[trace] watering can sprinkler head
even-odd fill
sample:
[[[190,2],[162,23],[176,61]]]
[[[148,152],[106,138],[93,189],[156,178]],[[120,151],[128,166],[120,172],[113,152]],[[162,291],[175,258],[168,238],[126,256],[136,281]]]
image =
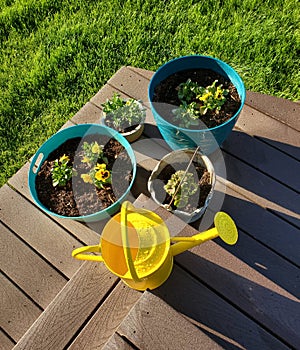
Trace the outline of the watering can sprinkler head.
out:
[[[238,239],[238,232],[236,226],[234,222],[230,216],[224,212],[217,212],[214,218],[214,223],[215,227],[203,232],[197,234],[190,237],[172,237],[170,242],[176,242],[170,247],[173,256],[177,255],[193,247],[201,244],[209,240],[219,237],[226,243],[230,245],[234,245]]]
[[[139,290],[153,289],[164,283],[171,273],[173,265],[173,257],[193,247],[215,238],[219,236],[222,240],[228,244],[235,244],[238,238],[238,233],[233,220],[225,212],[218,212],[215,216],[214,221],[215,227],[203,232],[190,237],[170,237],[169,231],[164,221],[155,213],[148,210],[135,208],[130,202],[126,201],[121,205],[121,212],[112,217],[103,229],[101,240],[99,246],[92,246],[77,248],[72,252],[72,256],[78,259],[104,262],[108,269],[123,280],[129,287]],[[85,253],[96,252],[102,255],[92,255]]]

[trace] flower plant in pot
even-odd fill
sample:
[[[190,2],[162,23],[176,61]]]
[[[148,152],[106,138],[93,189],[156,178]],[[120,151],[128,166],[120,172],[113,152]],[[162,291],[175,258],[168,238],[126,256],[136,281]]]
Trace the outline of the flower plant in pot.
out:
[[[205,211],[213,194],[215,183],[215,173],[213,165],[207,156],[203,155],[196,149],[183,149],[173,151],[164,156],[153,170],[148,180],[148,189],[152,198],[156,203],[172,212],[186,222],[193,222],[201,218]]]
[[[152,77],[148,89],[148,95],[151,109],[158,127],[164,139],[172,149],[193,148],[199,145],[202,153],[209,154],[215,151],[229,135],[235,124],[245,102],[246,93],[243,81],[235,70],[225,62],[209,56],[192,55],[177,58],[168,62],[159,68]]]
[[[133,183],[136,173],[136,161],[132,148],[126,139],[116,131],[108,127],[94,124],[82,124],[63,129],[54,135],[41,146],[33,158],[29,171],[28,181],[31,194],[37,205],[46,212],[53,216],[87,222],[97,221],[108,217],[119,209],[120,204],[126,197]]]
[[[102,104],[103,110],[103,115],[101,121],[101,123],[105,125],[114,129],[122,134],[129,142],[133,142],[140,137],[144,129],[144,123],[146,115],[145,108],[143,108],[141,100],[136,100],[132,98],[121,98],[118,93],[114,93],[114,94],[111,98],[106,100],[106,102]]]

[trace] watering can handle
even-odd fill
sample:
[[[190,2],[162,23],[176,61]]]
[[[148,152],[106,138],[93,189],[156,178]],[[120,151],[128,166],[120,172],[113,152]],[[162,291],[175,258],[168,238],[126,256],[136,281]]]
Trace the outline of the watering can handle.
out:
[[[135,207],[128,201],[126,201],[122,203],[121,210],[121,232],[124,254],[128,269],[132,277],[135,282],[139,282],[140,280],[137,274],[134,264],[130,248],[130,246],[128,234],[128,229],[127,220],[128,210],[135,211]]]
[[[104,262],[103,257],[100,255],[95,255],[85,254],[88,253],[101,253],[101,246],[99,245],[94,245],[90,246],[87,246],[78,248],[72,251],[72,257],[73,257],[80,260],[87,260],[100,262]]]

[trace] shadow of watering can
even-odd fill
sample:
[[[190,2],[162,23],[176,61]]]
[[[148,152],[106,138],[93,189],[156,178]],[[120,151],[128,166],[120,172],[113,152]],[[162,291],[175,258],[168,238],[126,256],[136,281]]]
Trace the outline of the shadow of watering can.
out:
[[[134,289],[141,290],[152,289],[156,288],[166,281],[172,270],[174,256],[206,241],[218,237],[228,244],[235,244],[238,238],[237,229],[232,219],[225,212],[218,212],[215,216],[214,221],[215,227],[206,231],[190,237],[170,237],[168,228],[164,222],[158,215],[151,211],[143,209],[137,209],[130,202],[126,201],[121,205],[121,211],[110,219],[103,230],[99,245],[88,246],[75,249],[71,254],[76,259],[97,261],[104,262],[108,269],[113,273],[122,279],[125,284]],[[86,253],[100,253],[100,255],[92,255]]]

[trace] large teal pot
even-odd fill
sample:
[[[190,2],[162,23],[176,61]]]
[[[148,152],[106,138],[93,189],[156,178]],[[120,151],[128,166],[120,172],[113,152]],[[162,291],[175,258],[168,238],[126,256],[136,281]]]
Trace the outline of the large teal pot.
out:
[[[136,174],[136,161],[134,153],[128,141],[120,134],[114,130],[108,127],[95,124],[79,124],[81,125],[72,126],[61,130],[48,139],[37,151],[32,160],[28,176],[28,182],[31,195],[38,206],[44,211],[49,214],[60,218],[71,219],[79,221],[88,222],[98,221],[109,217],[119,210],[120,204],[124,201],[130,190],[134,181]],[[49,154],[69,139],[77,137],[81,137],[92,134],[95,134],[107,136],[111,138],[114,138],[121,143],[130,157],[132,168],[132,180],[124,193],[117,201],[107,208],[92,214],[82,216],[70,217],[60,215],[51,211],[40,202],[37,195],[35,183],[36,176],[40,169],[43,163],[48,158]],[[38,163],[36,169],[35,167],[36,163]]]
[[[177,58],[170,61],[163,65],[156,71],[151,80],[148,89],[148,97],[153,115],[159,130],[165,140],[171,148],[175,150],[185,148],[193,148],[200,145],[201,152],[205,154],[209,154],[216,150],[221,145],[231,132],[236,122],[245,102],[246,92],[242,79],[234,69],[226,63],[218,59],[208,56],[192,55]],[[183,128],[172,124],[164,119],[163,115],[160,115],[155,107],[157,102],[153,102],[154,91],[157,85],[162,81],[171,75],[177,72],[191,69],[210,69],[220,74],[231,81],[237,89],[242,104],[236,114],[223,124],[213,128],[208,128],[204,125],[199,129],[195,130]]]

